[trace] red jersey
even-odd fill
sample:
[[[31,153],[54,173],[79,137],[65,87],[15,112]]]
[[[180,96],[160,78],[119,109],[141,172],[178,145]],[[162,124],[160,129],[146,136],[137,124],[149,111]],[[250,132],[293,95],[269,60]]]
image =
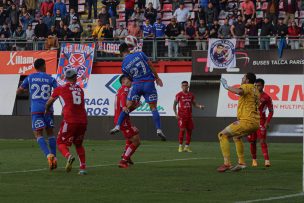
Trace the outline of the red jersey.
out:
[[[68,83],[63,86],[55,88],[53,93],[52,96],[54,98],[59,98],[63,107],[63,117],[65,122],[70,123],[87,123],[87,114],[85,108],[84,97],[84,93],[81,87],[78,85],[74,83]]]
[[[127,97],[129,90],[129,88],[128,87],[123,85],[117,92],[116,96],[115,97],[115,107],[114,120],[114,124],[116,124],[118,120],[120,114],[122,110],[122,108],[126,106]]]
[[[192,104],[195,99],[194,95],[191,92],[185,93],[181,91],[176,96],[175,100],[178,104],[178,116],[182,118],[191,118],[192,116]]]
[[[273,115],[273,105],[272,100],[270,96],[264,92],[260,94],[260,106],[259,104],[260,118],[262,122],[265,122],[266,120],[266,109],[268,108],[269,113],[267,118],[267,122],[269,123]]]

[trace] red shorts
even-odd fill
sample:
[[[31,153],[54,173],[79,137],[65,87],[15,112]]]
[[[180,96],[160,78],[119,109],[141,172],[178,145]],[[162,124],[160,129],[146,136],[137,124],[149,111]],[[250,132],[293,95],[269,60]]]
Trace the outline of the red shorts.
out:
[[[68,146],[70,146],[73,144],[77,145],[81,145],[83,141],[85,133],[87,128],[87,124],[79,123],[68,123],[64,121],[62,121],[59,133],[58,134],[57,140],[57,144],[64,144]]]
[[[139,132],[139,130],[134,126],[132,126],[130,119],[125,119],[120,127],[120,129],[126,139],[128,139],[138,134]]]
[[[267,130],[266,129],[264,126],[265,125],[260,124],[260,125],[259,129],[255,132],[247,136],[248,143],[249,142],[254,142],[258,139],[266,139]]]
[[[192,118],[179,118],[178,120],[178,124],[179,128],[183,128],[191,130],[195,127],[194,126]]]

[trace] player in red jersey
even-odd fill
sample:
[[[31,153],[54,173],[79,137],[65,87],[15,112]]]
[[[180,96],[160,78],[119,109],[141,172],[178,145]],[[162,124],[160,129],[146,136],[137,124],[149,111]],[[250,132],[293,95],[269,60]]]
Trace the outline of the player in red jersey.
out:
[[[55,88],[53,93],[46,105],[46,111],[48,111],[57,98],[60,98],[61,103],[63,107],[63,118],[57,140],[58,149],[67,160],[66,166],[65,168],[67,172],[71,172],[73,162],[75,161],[75,157],[69,152],[69,147],[74,143],[80,162],[80,168],[79,175],[87,175],[86,169],[85,150],[83,146],[83,141],[84,137],[87,127],[87,116],[85,108],[84,97],[84,93],[81,87],[76,84],[77,78],[77,71],[74,69],[70,69],[65,72],[65,76],[68,82],[63,86]]]
[[[121,168],[128,168],[129,164],[133,165],[134,164],[131,159],[131,157],[136,150],[139,146],[140,145],[140,141],[139,132],[137,128],[131,124],[131,122],[129,114],[128,115],[124,120],[120,127],[120,129],[124,136],[126,140],[126,143],[124,152],[122,156],[122,160],[120,161],[119,166]],[[122,86],[120,88],[117,92],[115,99],[115,105],[114,124],[116,125],[121,112],[124,111],[128,112],[129,111],[127,107],[127,98],[132,82],[127,76],[123,75],[121,76],[120,76],[119,80]],[[139,106],[138,102],[134,107],[130,109],[131,111],[135,109]]]
[[[173,109],[175,113],[175,115],[178,120],[178,125],[180,130],[179,133],[179,145],[178,152],[192,152],[189,146],[190,144],[192,131],[194,127],[193,121],[192,118],[192,105],[198,108],[203,109],[204,109],[204,105],[201,105],[196,103],[194,95],[190,92],[189,91],[189,85],[187,81],[183,81],[181,84],[182,91],[177,94],[173,105]],[[183,145],[184,133],[186,130],[186,144],[184,148],[183,149]],[[176,107],[178,104],[178,114]]]
[[[265,166],[269,168],[271,164],[270,164],[268,152],[268,147],[266,141],[266,131],[274,112],[273,109],[273,105],[271,97],[263,91],[265,82],[263,79],[257,79],[255,83],[255,84],[258,89],[260,93],[260,103],[259,107],[260,117],[260,126],[258,130],[254,133],[248,136],[248,140],[250,143],[250,149],[252,157],[252,166],[256,167],[258,164],[257,165],[256,154],[256,142],[258,138],[260,141],[262,151],[265,161]],[[269,112],[269,113],[266,119],[266,113],[267,107]]]

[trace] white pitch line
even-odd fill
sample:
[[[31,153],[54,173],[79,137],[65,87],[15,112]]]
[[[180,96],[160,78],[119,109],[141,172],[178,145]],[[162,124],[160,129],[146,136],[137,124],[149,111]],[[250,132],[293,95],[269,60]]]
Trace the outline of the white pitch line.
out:
[[[211,159],[215,159],[217,158],[205,157],[198,158],[200,157],[196,158],[192,158],[178,159],[158,160],[152,161],[148,161],[136,162],[136,164],[141,164],[158,163],[166,162],[183,161],[196,160]],[[47,168],[40,168],[40,169],[22,170],[18,171],[14,171],[0,172],[0,174],[10,174],[23,173],[36,172],[41,171],[45,171],[49,169]],[[116,166],[117,164],[118,163],[114,163],[110,164],[104,164],[89,166],[86,167],[88,168],[105,167],[112,166]],[[61,167],[57,169],[63,169],[63,167]]]
[[[249,203],[258,202],[267,201],[278,200],[285,199],[293,197],[304,196],[304,192],[303,192],[301,193],[300,193],[288,195],[273,197],[271,197],[263,199],[250,200],[244,201],[240,201],[234,203]]]

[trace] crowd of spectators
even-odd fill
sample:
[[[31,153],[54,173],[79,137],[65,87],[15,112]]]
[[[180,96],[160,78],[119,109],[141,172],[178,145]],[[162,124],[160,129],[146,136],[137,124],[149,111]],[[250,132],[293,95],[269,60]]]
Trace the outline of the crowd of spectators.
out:
[[[78,12],[78,0],[65,0],[66,2],[59,0],[15,0],[0,0],[0,50],[8,50],[7,40],[19,41],[12,47],[18,50],[33,49],[33,44],[28,42],[39,41],[47,49],[58,49],[60,41],[73,41],[112,40],[123,41],[124,37],[130,34],[144,40],[145,50],[152,51],[150,40],[158,40],[157,48],[161,50],[168,48],[168,57],[177,57],[180,47],[186,47],[191,50],[207,50],[209,38],[221,38],[226,39],[237,38],[237,48],[242,49],[246,47],[269,50],[271,38],[282,39],[287,39],[291,49],[298,49],[304,45],[304,24],[295,18],[296,12],[303,15],[304,1],[298,0],[195,0],[168,0],[164,1],[156,0],[126,0],[122,1],[116,0],[101,0],[103,6],[98,9],[96,0],[86,0],[87,15]],[[267,3],[263,15],[259,17],[258,8]],[[285,12],[285,16],[279,16],[281,9]],[[165,13],[170,12],[169,19],[165,19]],[[186,6],[190,4],[194,5],[192,9]],[[123,13],[118,9],[123,7]]]

